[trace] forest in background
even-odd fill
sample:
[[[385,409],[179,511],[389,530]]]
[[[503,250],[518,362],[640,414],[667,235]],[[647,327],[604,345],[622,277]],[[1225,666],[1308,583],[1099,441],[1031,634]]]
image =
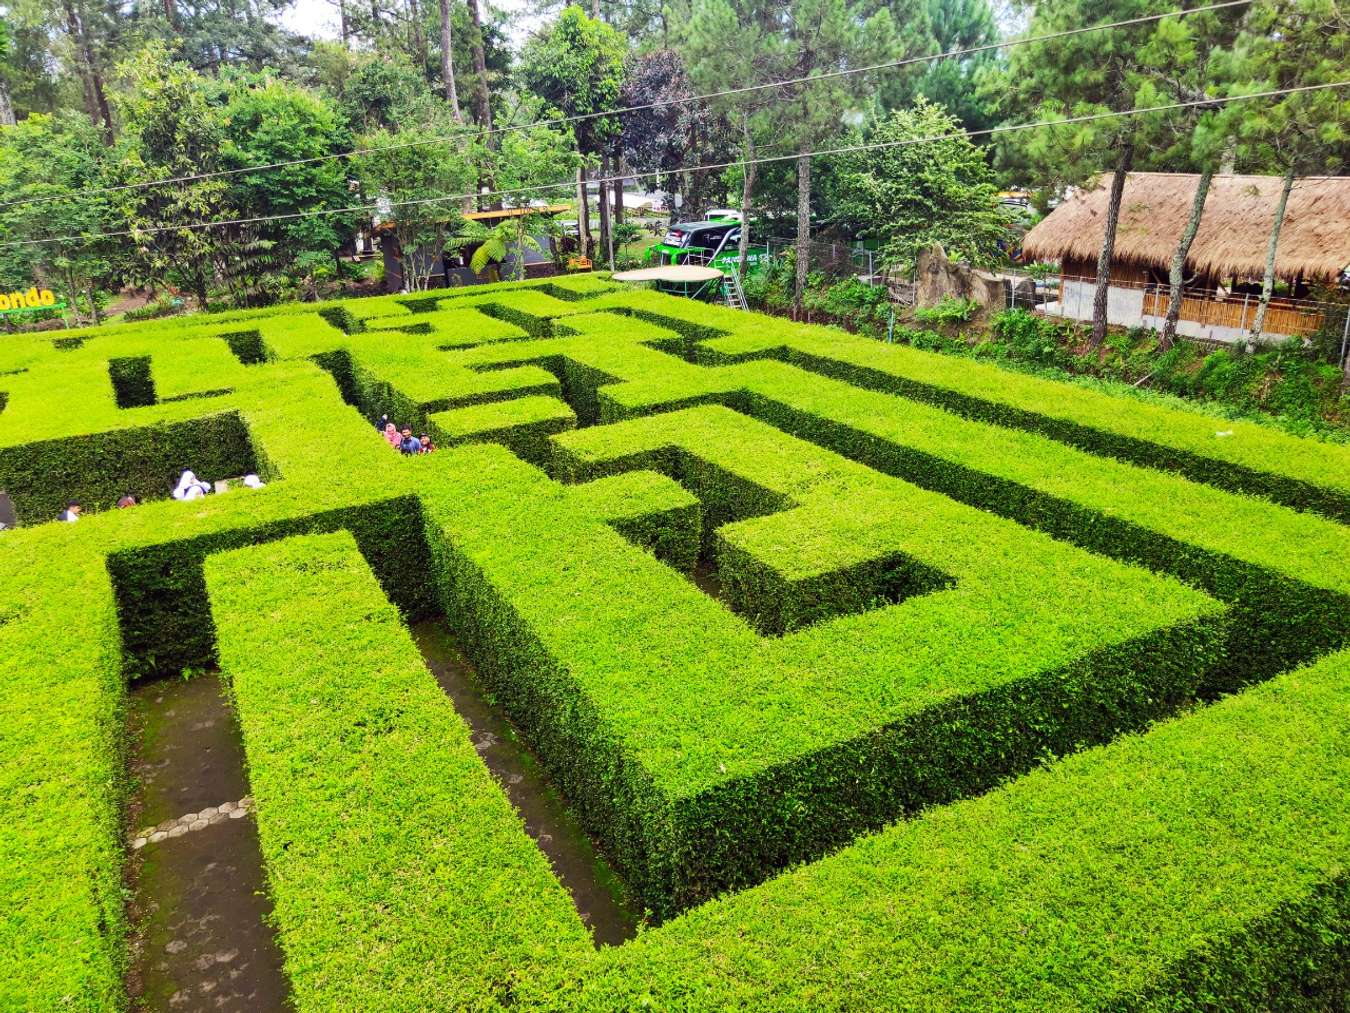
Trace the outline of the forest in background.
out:
[[[110,296],[131,286],[204,307],[251,306],[330,293],[359,280],[360,270],[337,254],[356,232],[383,221],[405,249],[492,238],[500,248],[527,241],[519,223],[493,231],[460,219],[463,211],[571,199],[585,253],[605,267],[634,235],[615,186],[600,182],[598,198],[575,200],[588,177],[672,193],[685,220],[726,204],[798,242],[790,289],[793,310],[802,311],[811,289],[809,243],[820,234],[868,241],[888,266],[903,266],[932,241],[973,264],[995,263],[1006,254],[1008,215],[996,200],[1001,186],[1030,190],[1040,207],[1069,186],[1134,170],[1270,173],[1287,177],[1346,172],[1350,93],[1333,87],[1240,102],[1242,95],[1331,84],[1347,73],[1350,16],[1336,0],[1253,0],[1122,27],[1039,41],[1041,36],[1178,10],[1159,0],[1033,0],[996,12],[988,0],[684,0],[538,7],[537,28],[526,37],[485,0],[336,0],[340,39],[322,40],[285,30],[280,0],[9,0],[0,14],[0,291],[50,286],[76,322],[99,321]],[[821,156],[812,152],[871,144],[888,147]],[[1139,115],[1111,114],[1180,103],[1185,107]],[[1011,34],[1028,41],[996,49]]]

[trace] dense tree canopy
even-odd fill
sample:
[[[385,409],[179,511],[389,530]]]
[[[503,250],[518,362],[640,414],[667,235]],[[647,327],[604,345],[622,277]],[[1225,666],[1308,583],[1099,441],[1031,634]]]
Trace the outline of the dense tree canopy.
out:
[[[1022,45],[1009,35],[1052,33],[1174,9],[1162,0],[1026,0],[1015,8],[990,0],[672,0],[660,5],[601,0],[565,6],[538,0],[529,36],[487,0],[332,0],[337,39],[316,39],[283,26],[289,0],[0,0],[0,148],[9,160],[0,178],[0,227],[15,246],[0,248],[7,285],[38,280],[60,286],[84,318],[129,283],[179,301],[257,304],[354,281],[372,271],[336,255],[382,221],[420,243],[454,231],[459,212],[542,201],[574,203],[583,250],[602,266],[632,236],[618,179],[672,193],[671,217],[697,216],[713,205],[739,204],[749,224],[741,244],[796,232],[797,308],[811,266],[813,233],[826,227],[832,240],[877,240],[896,263],[932,239],[980,263],[997,257],[1003,229],[989,199],[994,180],[1051,198],[1109,172],[1117,185],[1131,168],[1212,173],[1231,170],[1287,175],[1343,171],[1350,156],[1350,92],[1325,90],[1225,107],[1224,99],[1263,90],[1335,83],[1350,63],[1348,16],[1335,0],[1255,0],[1249,5]],[[926,132],[948,139],[833,158],[811,154],[850,143],[912,139]],[[1136,107],[1177,102],[1200,104],[1142,117]],[[435,207],[436,216],[386,216],[397,207]],[[1000,131],[1041,117],[1060,122],[1046,129]],[[1098,272],[1102,292],[1109,280],[1109,241]],[[1199,187],[1192,225],[1204,214],[1204,186]]]
[[[959,125],[952,115],[923,98],[912,108],[893,112],[864,135],[866,141],[888,146],[841,157],[831,178],[831,204],[837,219],[853,227],[863,237],[878,240],[887,263],[909,266],[918,250],[932,243],[941,243],[950,256],[984,266],[997,260],[1001,242],[1007,242],[1007,221],[998,208],[994,174],[981,149],[962,135],[931,141],[925,139],[959,132]]]

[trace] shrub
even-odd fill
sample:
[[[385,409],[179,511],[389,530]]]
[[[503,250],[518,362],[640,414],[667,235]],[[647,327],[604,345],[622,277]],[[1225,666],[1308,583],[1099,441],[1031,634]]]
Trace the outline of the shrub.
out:
[[[945,294],[935,306],[915,308],[914,317],[924,324],[943,326],[969,322],[975,315],[980,306],[974,299],[960,299]]]

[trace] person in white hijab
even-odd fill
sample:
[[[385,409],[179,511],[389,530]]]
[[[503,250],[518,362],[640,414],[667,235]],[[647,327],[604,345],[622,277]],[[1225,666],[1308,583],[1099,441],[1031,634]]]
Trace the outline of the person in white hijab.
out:
[[[198,479],[192,471],[185,470],[172,494],[174,499],[181,500],[193,500],[205,496],[209,491],[210,487],[204,482]]]
[[[251,473],[244,476],[241,483],[246,487],[253,489],[261,489],[266,485],[261,480],[258,475]]]

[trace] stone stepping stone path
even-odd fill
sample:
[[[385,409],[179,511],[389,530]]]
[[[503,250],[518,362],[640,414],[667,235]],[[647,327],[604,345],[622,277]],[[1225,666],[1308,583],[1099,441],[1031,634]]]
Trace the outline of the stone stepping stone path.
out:
[[[198,812],[190,813],[177,818],[164,821],[158,825],[140,830],[131,840],[132,850],[139,850],[147,845],[183,835],[229,819],[239,819],[253,811],[254,802],[251,796],[246,796],[237,801],[209,807]]]

